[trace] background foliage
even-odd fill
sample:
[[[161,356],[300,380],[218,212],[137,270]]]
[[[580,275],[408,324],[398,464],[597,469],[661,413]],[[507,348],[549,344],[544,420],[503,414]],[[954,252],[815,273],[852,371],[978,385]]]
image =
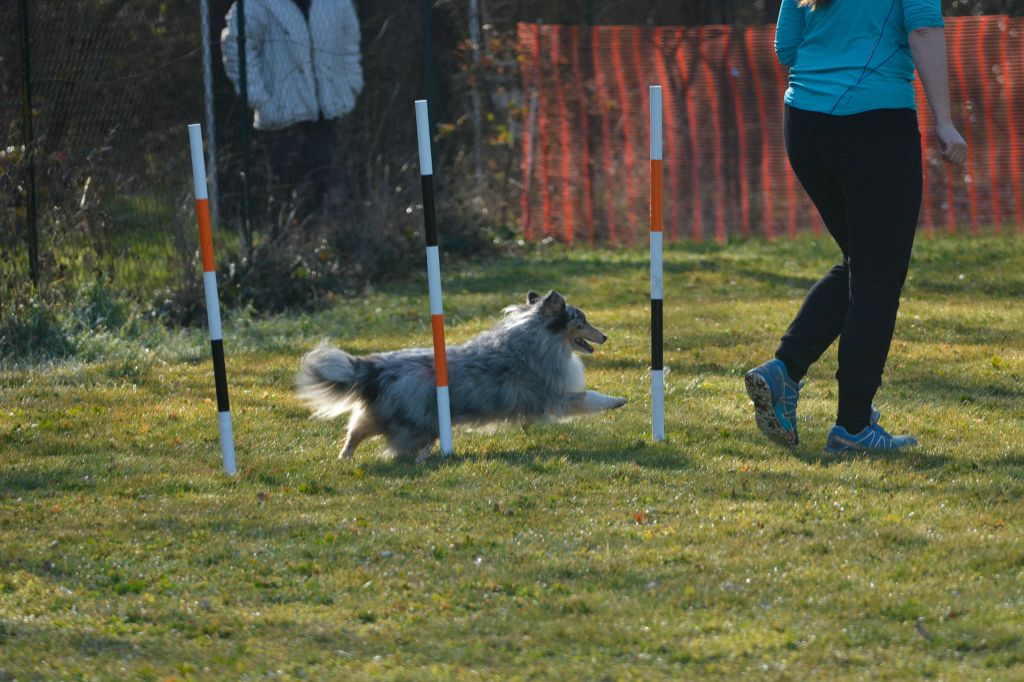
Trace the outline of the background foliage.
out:
[[[436,152],[443,245],[448,257],[474,256],[505,247],[516,237],[520,186],[518,144],[524,107],[513,41],[516,21],[682,24],[695,23],[771,23],[777,11],[778,0],[693,1],[645,0],[480,0],[482,39],[476,62],[469,39],[468,1],[359,0],[366,87],[354,111],[342,121],[328,210],[307,220],[271,182],[261,136],[256,134],[252,175],[255,247],[250,253],[240,238],[240,145],[243,116],[239,100],[220,67],[219,35],[229,0],[210,0],[221,215],[217,241],[222,293],[228,305],[263,311],[317,307],[337,296],[353,296],[368,283],[418,270],[422,243],[412,99],[431,95],[437,124]],[[50,307],[57,318],[61,305],[96,286],[144,313],[178,324],[200,319],[197,252],[184,125],[204,118],[198,4],[142,0],[42,0],[28,3],[29,13],[42,287],[29,287],[24,224],[27,196],[21,101],[22,61],[17,40],[0,41],[0,135],[0,302],[5,320],[14,320],[34,306]],[[945,1],[946,14],[993,12],[1024,14],[1022,0]],[[0,28],[6,36],[19,36],[18,1],[0,6]],[[433,26],[434,81],[428,85],[423,28],[426,6]],[[481,100],[480,169],[478,177],[472,107],[474,90]]]

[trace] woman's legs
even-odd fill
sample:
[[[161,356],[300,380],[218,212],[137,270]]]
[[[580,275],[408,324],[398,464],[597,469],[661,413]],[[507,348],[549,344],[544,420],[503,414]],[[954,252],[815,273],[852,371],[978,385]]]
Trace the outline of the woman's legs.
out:
[[[838,134],[830,137],[844,183],[844,192],[847,198],[847,249],[850,272],[849,302],[839,344],[839,411],[837,423],[853,434],[868,425],[871,401],[881,382],[893,335],[901,291],[908,271],[922,197],[921,146],[915,111],[906,109],[873,111],[853,117]]]
[[[322,207],[329,184],[331,167],[336,139],[335,132],[335,119],[321,119],[314,121],[303,121],[283,129],[265,133],[268,143],[268,150],[273,176],[275,193],[287,201],[294,196],[300,205],[302,216],[318,212]]]
[[[787,152],[792,168],[822,217],[827,229],[844,254],[841,262],[828,271],[809,291],[799,311],[784,336],[775,356],[784,363],[791,378],[799,382],[810,367],[839,336],[844,325],[849,297],[849,268],[846,256],[847,228],[847,205],[842,183],[825,161],[821,149],[824,135],[828,132],[821,127],[826,121],[826,115],[786,107],[784,134]]]
[[[304,160],[305,133],[300,124],[295,124],[283,129],[263,132],[263,136],[267,143],[267,148],[272,174],[272,194],[286,201],[298,185],[301,177]]]
[[[879,110],[851,116],[835,117],[787,108],[786,137],[791,164],[843,252],[843,262],[832,269],[810,291],[796,318],[788,329],[776,354],[797,380],[839,335],[839,395],[838,423],[853,434],[868,426],[872,399],[880,384],[893,333],[900,293],[908,268],[922,194],[921,154],[916,115],[912,110]]]
[[[304,182],[307,186],[310,212],[316,212],[322,209],[329,186],[331,177],[331,170],[336,139],[335,128],[335,119],[321,119],[307,123],[305,143],[305,150],[307,169]]]
[[[802,378],[809,367],[838,336],[844,323],[848,292],[848,270],[845,259],[812,287],[800,310],[783,339],[775,358],[749,371],[744,378],[747,392],[754,406],[756,424],[761,431],[772,440],[790,448],[798,445],[797,410]],[[785,141],[791,164],[820,211],[832,236],[845,250],[846,206],[841,183],[823,162],[820,151],[821,115],[788,108],[785,113]]]

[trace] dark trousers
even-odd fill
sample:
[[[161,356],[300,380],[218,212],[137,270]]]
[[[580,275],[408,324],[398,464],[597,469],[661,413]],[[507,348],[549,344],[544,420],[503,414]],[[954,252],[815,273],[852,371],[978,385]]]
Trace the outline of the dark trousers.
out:
[[[784,128],[785,142],[791,166],[821,215],[826,227],[842,252],[842,260],[813,285],[775,353],[797,381],[836,339],[840,337],[837,379],[839,383],[840,402],[838,424],[858,430],[867,425],[871,401],[879,387],[892,339],[901,290],[908,270],[922,196],[921,144],[915,111],[908,109],[875,110],[841,117],[786,107]]]
[[[328,187],[335,143],[335,120],[321,119],[314,121],[304,121],[280,130],[266,132],[268,140],[268,154],[273,174],[272,192],[276,197],[287,198],[294,194],[306,213],[320,210]]]

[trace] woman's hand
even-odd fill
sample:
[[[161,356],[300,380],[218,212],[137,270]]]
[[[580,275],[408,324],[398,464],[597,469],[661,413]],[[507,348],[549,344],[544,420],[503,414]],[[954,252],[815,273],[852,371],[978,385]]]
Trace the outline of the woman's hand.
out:
[[[939,147],[941,155],[949,162],[962,166],[966,160],[967,152],[967,145],[960,133],[951,121],[936,125],[935,131],[939,141]]]

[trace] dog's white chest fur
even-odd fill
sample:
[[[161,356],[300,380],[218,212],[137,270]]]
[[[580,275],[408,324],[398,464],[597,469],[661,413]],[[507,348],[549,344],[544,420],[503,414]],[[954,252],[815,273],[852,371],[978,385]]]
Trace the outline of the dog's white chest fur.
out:
[[[584,366],[581,360],[577,354],[571,353],[566,379],[567,379],[566,385],[569,392],[582,392],[585,387]]]

